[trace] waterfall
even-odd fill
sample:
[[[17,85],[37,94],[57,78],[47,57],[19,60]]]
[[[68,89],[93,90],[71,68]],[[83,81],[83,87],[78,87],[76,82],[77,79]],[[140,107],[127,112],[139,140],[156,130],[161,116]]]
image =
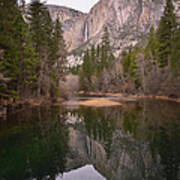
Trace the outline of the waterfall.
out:
[[[89,156],[90,157],[92,157],[92,141],[91,140],[87,135],[86,139],[87,153]]]
[[[88,23],[88,19],[86,19],[84,26],[84,40],[87,41],[89,36],[89,32]]]
[[[139,23],[143,9],[143,1],[142,0],[138,0],[139,8],[138,16],[137,23],[137,32],[138,34],[139,27]]]

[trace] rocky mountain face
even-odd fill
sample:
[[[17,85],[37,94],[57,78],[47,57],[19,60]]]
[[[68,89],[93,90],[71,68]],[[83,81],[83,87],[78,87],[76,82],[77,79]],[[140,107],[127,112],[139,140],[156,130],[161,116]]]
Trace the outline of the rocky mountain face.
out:
[[[64,28],[64,35],[66,42],[68,51],[77,54],[78,51],[79,55],[81,52],[92,44],[98,44],[101,40],[101,38],[103,33],[104,27],[108,27],[108,30],[110,34],[110,39],[112,44],[114,48],[115,55],[118,56],[122,50],[127,47],[136,45],[143,37],[147,35],[152,25],[157,27],[159,21],[164,9],[165,0],[100,0],[91,10],[88,14],[81,13],[81,12],[66,8],[62,7],[54,6],[48,6],[49,9],[53,18],[58,16],[63,24]],[[178,6],[176,6],[176,12],[179,12]],[[178,5],[178,1],[176,0],[174,4]]]
[[[78,34],[84,21],[87,14],[83,13],[79,11],[64,7],[52,5],[47,5],[48,8],[50,12],[52,18],[54,19],[59,18],[59,19],[63,26],[64,36],[65,41],[66,39],[66,44],[68,51],[70,51],[81,44],[81,42],[78,38]],[[79,21],[79,25],[78,23]],[[75,44],[76,42],[76,46]]]
[[[150,152],[150,148],[147,143],[143,143],[134,139],[129,135],[120,130],[116,130],[116,131],[113,135],[113,140],[111,146],[111,153],[108,157],[103,143],[94,140],[90,138],[84,134],[80,131],[73,128],[69,128],[69,145],[70,149],[68,154],[66,158],[66,171],[69,171],[78,167],[81,167],[87,164],[93,164],[98,171],[105,177],[109,180],[119,180],[120,176],[122,180],[139,179],[144,179],[144,180],[155,179],[164,180],[161,173],[160,157],[155,164]]]

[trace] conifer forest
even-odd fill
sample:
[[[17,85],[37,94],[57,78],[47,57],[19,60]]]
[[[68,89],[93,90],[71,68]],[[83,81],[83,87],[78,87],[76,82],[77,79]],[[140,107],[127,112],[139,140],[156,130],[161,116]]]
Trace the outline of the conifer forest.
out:
[[[0,0],[0,180],[180,180],[180,0],[42,0]]]

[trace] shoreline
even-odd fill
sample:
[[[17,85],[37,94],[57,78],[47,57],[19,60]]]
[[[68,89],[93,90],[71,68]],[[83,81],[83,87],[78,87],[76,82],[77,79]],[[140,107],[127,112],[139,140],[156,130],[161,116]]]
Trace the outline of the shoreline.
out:
[[[21,109],[27,106],[31,106],[50,105],[63,105],[63,102],[67,101],[63,98],[59,97],[54,101],[50,99],[46,98],[27,98],[20,100],[13,101],[12,99],[7,100],[1,99],[0,100],[0,119],[6,116],[6,112],[8,107],[9,107],[15,110],[20,109]],[[168,101],[173,102],[180,103],[180,98],[171,98],[167,96],[160,96],[146,95],[136,94],[136,95],[121,93],[114,93],[96,92],[87,92],[81,91],[73,95],[80,96],[91,96],[95,98],[111,97],[122,98],[128,98],[136,100],[143,99],[148,99],[157,100]],[[83,103],[79,104],[82,105],[83,105]]]
[[[123,98],[142,99],[151,99],[168,101],[180,103],[180,98],[171,98],[167,96],[162,96],[144,95],[138,94],[134,95],[132,94],[118,93],[114,93],[96,92],[85,92],[81,91],[73,95],[77,96],[75,97],[81,96],[85,96],[83,97],[90,96],[95,98],[112,97]],[[60,97],[56,99],[54,101],[51,99],[45,98],[41,97],[43,98],[26,98],[19,100],[14,101],[11,99],[8,100],[0,99],[0,105],[3,107],[11,106],[12,107],[16,107],[25,105],[30,106],[50,105],[59,105],[64,104],[62,103],[66,101],[66,99]],[[70,99],[71,101],[71,98]]]
[[[7,100],[3,99],[0,100],[0,104],[5,107],[10,106],[14,107],[23,105],[36,106],[47,104],[52,104],[52,105],[54,104],[61,103],[66,99],[62,98],[59,98],[61,97],[57,98],[54,102],[52,99],[45,98],[41,97],[43,98],[25,98],[20,100],[16,100],[14,101],[11,99]]]
[[[0,100],[0,120],[3,119],[1,120],[5,119],[8,111],[8,109],[15,110],[15,111],[17,110],[21,110],[27,107],[32,107],[44,105],[61,105],[64,100],[65,102],[65,99],[61,98],[57,98],[57,99],[54,103],[51,99],[43,98],[24,98],[26,99],[16,100],[15,101],[12,99],[7,100],[3,99]]]
[[[87,106],[91,106],[95,104],[96,104],[97,107],[103,106],[117,105],[122,105],[121,103],[117,104],[116,105],[117,102],[105,100],[101,100],[98,104],[98,98],[100,99],[104,97],[126,98],[137,100],[144,99],[159,100],[173,102],[180,103],[180,98],[171,98],[167,96],[160,96],[146,95],[142,95],[138,94],[136,95],[120,93],[114,93],[94,92],[87,92],[81,91],[76,94],[73,95],[80,96],[90,96],[96,98],[92,101],[82,102],[79,103],[79,105]],[[12,99],[7,100],[1,99],[0,100],[0,120],[5,118],[9,107],[13,109],[14,110],[20,110],[26,107],[31,107],[45,105],[63,105],[63,102],[67,101],[63,98],[59,97],[54,101],[50,99],[46,98],[27,98],[20,100],[13,101]],[[95,103],[93,102],[94,100],[95,102]],[[102,102],[102,106],[101,104]]]
[[[175,102],[180,103],[180,98],[171,98],[167,96],[162,96],[146,95],[137,94],[135,95],[130,94],[118,93],[112,93],[96,92],[79,92],[77,95],[83,96],[81,95],[88,96],[103,97],[120,97],[118,98],[122,97],[138,99],[148,99],[161,100]]]
[[[158,96],[148,95],[138,94],[134,95],[132,94],[118,93],[114,93],[96,92],[87,92],[81,91],[73,95],[77,97],[80,96],[85,96],[83,97],[90,96],[95,98],[112,97],[123,98],[142,99],[151,99],[168,101],[180,103],[180,98],[171,98],[167,96]],[[16,100],[14,101],[11,99],[7,100],[3,99],[0,99],[0,103],[1,107],[5,107],[9,106],[13,107],[24,106],[24,105],[31,106],[50,105],[60,105],[67,100],[61,97],[57,98],[54,102],[52,99],[45,98],[41,97],[43,98],[25,98],[20,100]],[[70,100],[72,99],[70,98],[69,98]]]

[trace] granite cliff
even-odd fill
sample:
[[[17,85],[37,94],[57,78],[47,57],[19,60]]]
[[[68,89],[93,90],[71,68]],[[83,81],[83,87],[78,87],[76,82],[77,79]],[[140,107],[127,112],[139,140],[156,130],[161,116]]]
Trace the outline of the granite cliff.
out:
[[[128,46],[131,44],[135,44],[142,35],[147,34],[151,25],[157,25],[162,14],[164,4],[163,0],[154,1],[152,0],[104,0],[100,0],[91,10],[88,14],[81,13],[81,12],[64,7],[62,7],[47,5],[53,18],[58,17],[64,26],[64,35],[67,43],[67,47],[69,51],[79,47],[84,43],[93,43],[97,44],[100,40],[103,32],[104,27],[107,26],[111,35],[111,39],[113,44],[117,49],[123,46]]]
[[[90,11],[88,14],[73,10],[68,8],[48,5],[48,7],[53,18],[59,17],[63,24],[64,30],[64,35],[66,42],[68,51],[73,52],[73,56],[78,54],[79,56],[84,49],[88,47],[92,44],[98,44],[101,40],[104,28],[107,27],[110,34],[110,39],[113,46],[115,55],[118,56],[122,50],[127,47],[136,45],[143,38],[147,35],[149,31],[151,26],[157,27],[159,21],[164,9],[165,0],[100,0]],[[178,5],[178,0],[174,1],[176,8],[176,12],[179,12]]]

